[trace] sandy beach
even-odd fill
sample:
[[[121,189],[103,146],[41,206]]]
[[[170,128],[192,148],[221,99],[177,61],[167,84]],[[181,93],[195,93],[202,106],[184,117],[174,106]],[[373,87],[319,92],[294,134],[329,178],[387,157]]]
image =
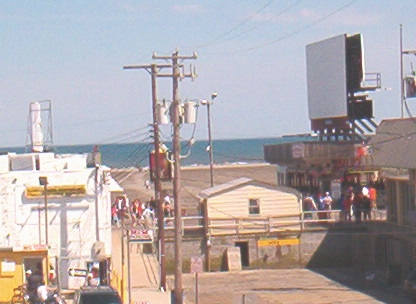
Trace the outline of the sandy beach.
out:
[[[209,166],[192,166],[181,168],[180,177],[180,197],[182,201],[182,209],[185,209],[188,215],[195,215],[198,202],[196,195],[203,190],[210,187],[210,170]],[[245,177],[270,184],[276,185],[276,166],[265,163],[257,163],[255,164],[237,164],[215,165],[213,170],[214,180],[214,185],[225,183],[238,178]],[[154,192],[153,183],[148,189],[145,182],[149,180],[149,171],[136,168],[127,168],[125,169],[111,169],[111,175],[123,188],[130,201],[137,198],[146,201],[154,197]],[[173,187],[171,182],[162,182],[162,190],[171,195]]]

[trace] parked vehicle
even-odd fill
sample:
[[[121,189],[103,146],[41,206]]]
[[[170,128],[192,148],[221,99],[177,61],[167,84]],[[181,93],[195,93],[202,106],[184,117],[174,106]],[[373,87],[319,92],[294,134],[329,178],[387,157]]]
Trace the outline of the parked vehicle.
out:
[[[75,304],[94,304],[98,303],[103,304],[122,304],[121,298],[117,291],[113,288],[109,286],[90,286],[86,287],[82,287],[75,292]]]

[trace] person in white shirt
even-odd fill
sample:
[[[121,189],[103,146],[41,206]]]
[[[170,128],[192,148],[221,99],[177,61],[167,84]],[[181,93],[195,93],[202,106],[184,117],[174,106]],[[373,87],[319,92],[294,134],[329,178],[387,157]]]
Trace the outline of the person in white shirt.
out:
[[[330,192],[326,192],[324,197],[323,199],[324,205],[324,209],[327,210],[332,210],[332,206],[333,200],[329,193]],[[331,212],[328,212],[327,214],[327,218],[331,218]]]
[[[97,267],[93,267],[87,277],[87,285],[90,286],[99,286],[100,284],[99,270]]]
[[[40,285],[37,289],[37,295],[39,299],[43,302],[44,302],[48,299],[49,293],[49,291],[43,280]]]
[[[155,213],[152,206],[149,204],[143,212],[143,216],[146,220],[146,218],[150,218],[150,221],[153,222],[155,215]]]

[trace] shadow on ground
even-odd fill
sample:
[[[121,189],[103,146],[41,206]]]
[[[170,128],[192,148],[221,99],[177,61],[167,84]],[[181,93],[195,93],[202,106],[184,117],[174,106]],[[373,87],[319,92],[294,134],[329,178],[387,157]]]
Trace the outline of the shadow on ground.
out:
[[[314,269],[309,269],[315,272],[341,284],[349,288],[366,294],[384,303],[397,304],[406,304],[411,302],[406,296],[403,291],[401,285],[392,285],[387,283],[385,271],[381,270],[367,271],[361,271],[351,268],[318,268]]]

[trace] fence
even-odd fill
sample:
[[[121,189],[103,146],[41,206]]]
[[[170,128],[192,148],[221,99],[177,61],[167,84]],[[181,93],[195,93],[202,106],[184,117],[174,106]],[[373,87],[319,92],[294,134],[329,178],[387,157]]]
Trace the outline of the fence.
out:
[[[318,211],[305,211],[301,213],[276,216],[236,217],[212,218],[208,218],[208,226],[209,234],[213,236],[218,235],[242,234],[257,233],[265,233],[285,231],[294,231],[298,232],[306,228],[308,224],[325,224],[335,222],[345,221],[343,210],[320,210]],[[203,216],[181,216],[183,234],[190,231],[194,231],[203,228]],[[387,218],[385,210],[371,210],[371,221],[383,221]],[[165,231],[174,230],[174,218],[165,218]],[[353,216],[351,221],[357,221]]]

